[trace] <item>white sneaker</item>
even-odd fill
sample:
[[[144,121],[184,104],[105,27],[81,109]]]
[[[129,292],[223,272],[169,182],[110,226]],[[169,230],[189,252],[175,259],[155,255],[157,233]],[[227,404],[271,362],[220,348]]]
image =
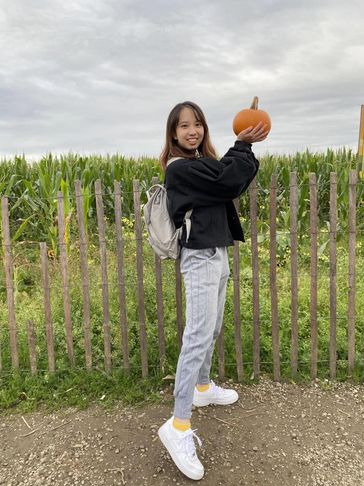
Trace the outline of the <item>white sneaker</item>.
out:
[[[172,459],[181,472],[189,478],[195,480],[201,480],[204,474],[204,468],[197,456],[194,440],[195,437],[200,447],[202,446],[202,442],[197,436],[191,428],[185,432],[178,431],[173,425],[173,415],[165,424],[160,427],[158,434],[161,441],[168,451]]]
[[[232,389],[224,389],[218,386],[211,380],[209,389],[203,392],[199,392],[195,386],[193,401],[193,405],[197,407],[201,407],[206,406],[211,404],[220,405],[228,405],[233,403],[237,401],[239,397],[237,392]]]

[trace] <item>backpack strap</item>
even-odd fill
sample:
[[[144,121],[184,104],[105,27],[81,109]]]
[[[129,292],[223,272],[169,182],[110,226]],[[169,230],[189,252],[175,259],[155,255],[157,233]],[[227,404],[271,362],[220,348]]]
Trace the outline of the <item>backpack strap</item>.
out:
[[[182,157],[173,157],[168,160],[166,166],[167,164],[167,167],[172,163],[177,160],[182,159]]]
[[[151,197],[151,192],[154,190],[152,189],[158,188],[162,188],[160,189],[164,190],[164,186],[160,184],[156,184],[152,185],[146,192],[148,201]]]

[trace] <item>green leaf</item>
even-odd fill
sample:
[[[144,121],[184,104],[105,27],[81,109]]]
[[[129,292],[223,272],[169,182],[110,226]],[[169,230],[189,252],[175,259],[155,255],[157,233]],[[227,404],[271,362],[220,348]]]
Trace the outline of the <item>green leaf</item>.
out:
[[[31,215],[21,223],[21,224],[15,233],[12,237],[12,242],[17,241],[18,239],[22,234],[25,230],[29,222],[35,215]]]

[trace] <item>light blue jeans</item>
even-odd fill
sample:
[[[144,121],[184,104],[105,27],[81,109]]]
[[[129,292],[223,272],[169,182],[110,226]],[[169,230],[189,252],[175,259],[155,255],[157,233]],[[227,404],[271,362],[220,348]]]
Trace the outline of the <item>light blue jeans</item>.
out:
[[[184,281],[186,297],[186,325],[184,330],[182,346],[178,361],[175,382],[174,394],[175,398],[174,416],[183,419],[189,419],[191,415],[194,388],[196,384],[208,384],[210,380],[210,373],[211,363],[215,342],[220,332],[222,326],[227,283],[230,272],[226,247],[198,249],[181,248],[181,271]]]

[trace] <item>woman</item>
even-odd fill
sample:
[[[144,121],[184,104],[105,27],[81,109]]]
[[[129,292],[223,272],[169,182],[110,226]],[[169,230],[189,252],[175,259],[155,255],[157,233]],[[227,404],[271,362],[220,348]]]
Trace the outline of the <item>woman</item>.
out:
[[[233,245],[234,240],[244,241],[243,231],[232,200],[245,191],[256,175],[259,165],[251,149],[251,144],[265,139],[268,133],[262,124],[247,129],[238,134],[234,147],[230,148],[222,159],[218,160],[209,136],[209,131],[203,111],[194,103],[186,102],[175,105],[167,120],[165,147],[159,159],[165,172],[170,215],[177,228],[183,226],[186,212],[192,209],[191,220],[191,229],[188,235],[184,226],[181,241],[181,267],[186,293],[186,324],[183,336],[183,342],[178,361],[174,390],[175,402],[173,415],[159,430],[159,437],[179,469],[189,478],[198,480],[203,477],[204,469],[196,454],[194,438],[201,444],[191,427],[191,406],[205,406],[210,404],[227,405],[239,400],[236,391],[224,389],[214,384],[209,376],[214,345],[222,326],[227,282],[229,274],[227,247]],[[169,159],[179,157],[171,164],[167,167]]]

